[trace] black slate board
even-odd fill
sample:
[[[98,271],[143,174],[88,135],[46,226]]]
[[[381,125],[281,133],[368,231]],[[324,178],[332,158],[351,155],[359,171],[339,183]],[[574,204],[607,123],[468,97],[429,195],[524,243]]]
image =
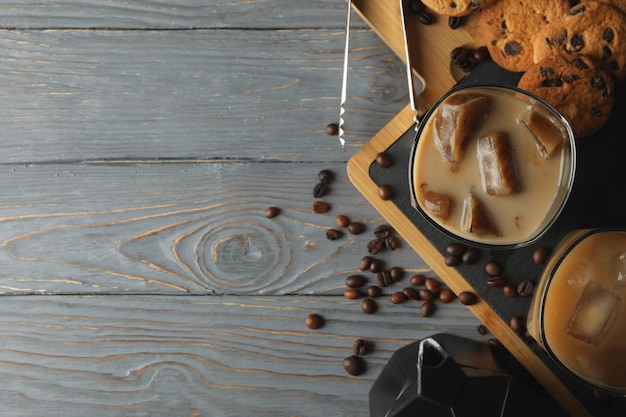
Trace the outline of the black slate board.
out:
[[[612,115],[606,126],[594,135],[576,140],[577,164],[574,185],[565,208],[554,226],[536,242],[527,247],[513,250],[482,250],[481,260],[472,265],[461,265],[456,268],[491,307],[507,324],[513,316],[527,317],[531,297],[518,297],[511,299],[504,297],[501,289],[489,287],[486,283],[485,262],[492,259],[502,266],[502,275],[509,283],[516,285],[527,278],[537,283],[544,266],[533,264],[532,254],[539,247],[553,248],[563,236],[574,229],[610,226],[626,226],[626,179],[626,120],[622,121],[626,111],[626,89],[622,87],[616,94],[616,101]],[[378,185],[387,184],[395,190],[406,190],[406,192],[395,192],[392,201],[435,247],[444,249],[452,240],[434,227],[411,206],[408,181],[409,157],[416,132],[411,128],[386,150],[394,162],[390,168],[383,169],[372,163],[369,169],[370,178]],[[591,390],[579,383],[561,370],[524,334],[520,334],[520,339],[532,349],[595,416],[623,416],[626,409],[626,398],[612,397],[597,399]],[[522,74],[508,72],[489,61],[480,65],[469,75],[458,83],[462,85],[480,82],[489,82],[515,85]]]

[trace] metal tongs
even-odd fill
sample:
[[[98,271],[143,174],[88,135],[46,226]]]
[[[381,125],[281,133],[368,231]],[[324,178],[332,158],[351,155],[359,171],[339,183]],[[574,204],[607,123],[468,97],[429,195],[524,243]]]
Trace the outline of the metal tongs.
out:
[[[399,0],[403,33],[407,76],[409,93],[409,97],[411,108],[414,112],[415,131],[417,131],[420,121],[416,102],[418,94],[415,86],[415,82],[409,45],[408,32],[408,15],[410,12],[410,0]],[[348,7],[347,11],[346,30],[344,55],[342,81],[339,122],[338,127],[338,136],[341,146],[345,151],[345,132],[343,128],[344,123],[345,105],[347,98],[348,61],[349,55],[350,31],[352,8],[352,0],[347,0]]]

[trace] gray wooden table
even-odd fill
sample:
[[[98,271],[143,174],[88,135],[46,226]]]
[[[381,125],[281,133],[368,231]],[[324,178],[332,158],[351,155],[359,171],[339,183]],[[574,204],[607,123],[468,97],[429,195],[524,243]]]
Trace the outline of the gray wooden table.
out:
[[[344,0],[267,0],[232,2],[220,0],[92,0],[42,1],[16,0],[0,4],[0,138],[2,145],[0,172],[0,416],[368,416],[368,389],[394,350],[415,339],[444,331],[478,339],[477,319],[458,302],[438,306],[432,318],[421,318],[418,301],[395,305],[381,296],[377,314],[363,315],[359,300],[344,299],[345,277],[358,272],[358,263],[382,218],[351,185],[345,173],[346,160],[408,103],[403,65],[361,20],[354,18],[347,120],[347,153],[324,131],[327,124],[338,120],[346,6]],[[379,255],[388,265],[404,267],[407,278],[387,289],[386,295],[407,285],[410,274],[435,275],[407,245]],[[371,342],[365,374],[353,378],[341,366],[357,337]],[[314,214],[312,190],[322,169],[331,169],[337,176],[324,200],[332,206],[327,214]],[[339,213],[366,224],[366,232],[330,241],[324,235]],[[319,330],[308,330],[303,320],[312,311],[324,315],[327,324]],[[263,215],[267,206],[281,207],[281,215],[270,220]]]

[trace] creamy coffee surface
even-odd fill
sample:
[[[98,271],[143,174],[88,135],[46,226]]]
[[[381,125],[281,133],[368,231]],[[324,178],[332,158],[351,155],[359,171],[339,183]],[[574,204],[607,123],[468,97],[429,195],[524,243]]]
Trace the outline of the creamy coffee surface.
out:
[[[571,151],[567,141],[567,130],[559,119],[527,99],[521,99],[513,92],[507,90],[473,89],[470,93],[462,90],[445,99],[426,121],[417,145],[413,161],[413,184],[417,202],[425,213],[440,226],[463,238],[488,244],[515,244],[533,238],[554,213],[555,197],[563,194],[564,173]]]

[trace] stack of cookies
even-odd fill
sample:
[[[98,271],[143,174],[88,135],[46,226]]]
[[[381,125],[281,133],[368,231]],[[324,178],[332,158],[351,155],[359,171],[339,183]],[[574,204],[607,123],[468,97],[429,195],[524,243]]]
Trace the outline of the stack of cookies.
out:
[[[495,62],[506,70],[523,73],[517,86],[544,99],[555,107],[569,122],[577,137],[587,136],[599,130],[607,121],[612,111],[614,99],[614,88],[626,78],[626,0],[575,1],[565,0],[504,0],[455,2],[449,1],[423,0],[424,4],[437,13],[452,16],[451,9],[456,13],[462,8],[464,15],[479,11],[478,32]]]

